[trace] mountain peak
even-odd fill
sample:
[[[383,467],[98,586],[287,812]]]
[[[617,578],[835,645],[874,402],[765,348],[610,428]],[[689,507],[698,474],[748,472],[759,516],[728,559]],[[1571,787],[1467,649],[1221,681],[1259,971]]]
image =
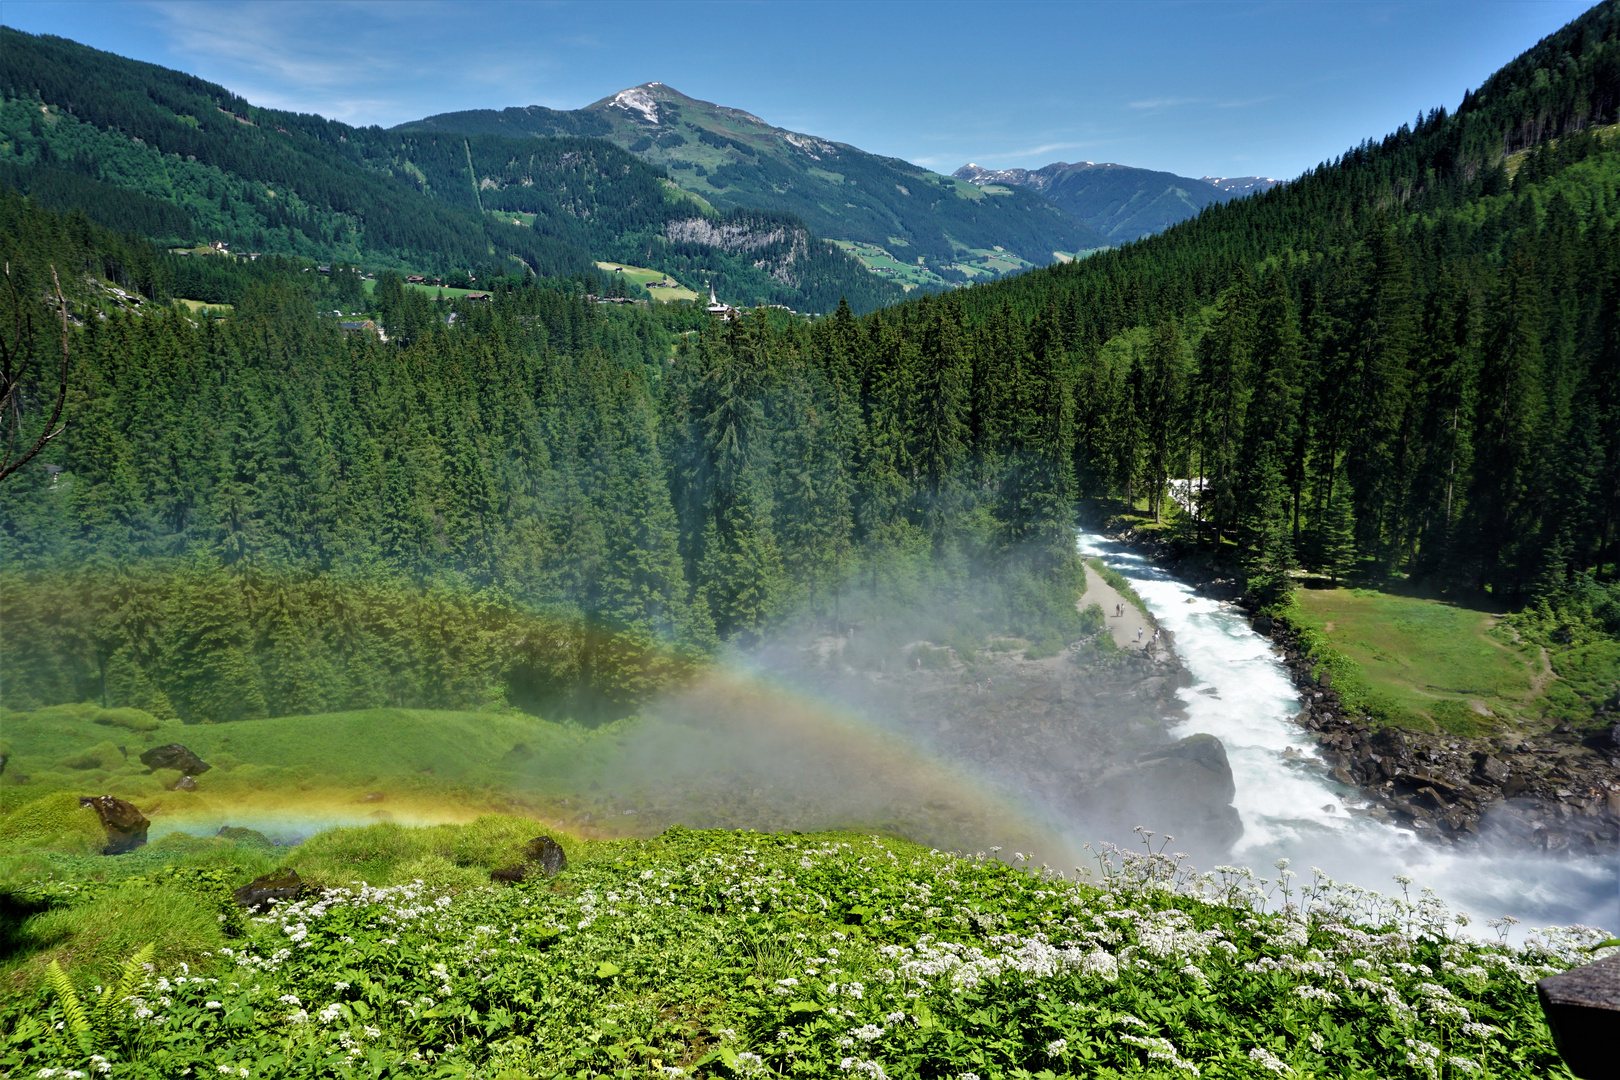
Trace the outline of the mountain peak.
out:
[[[660,82],[650,82],[622,90],[606,101],[606,107],[613,107],[638,114],[649,123],[659,124],[659,100],[661,96],[657,91],[670,89]],[[685,96],[672,92],[678,97]]]

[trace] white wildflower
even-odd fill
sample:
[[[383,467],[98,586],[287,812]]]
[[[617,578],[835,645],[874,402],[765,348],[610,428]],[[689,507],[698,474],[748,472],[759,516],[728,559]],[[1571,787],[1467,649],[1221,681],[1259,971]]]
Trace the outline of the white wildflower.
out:
[[[1122,1040],[1147,1050],[1147,1057],[1151,1060],[1164,1060],[1173,1067],[1185,1070],[1195,1077],[1200,1075],[1198,1067],[1180,1056],[1177,1050],[1169,1040],[1162,1038],[1137,1036],[1126,1034],[1121,1036]]]
[[[1063,1038],[1059,1038],[1049,1042],[1046,1047],[1046,1052],[1048,1056],[1058,1056],[1064,1053],[1067,1047],[1067,1040]]]
[[[1337,995],[1330,991],[1321,988],[1310,986],[1300,986],[1295,989],[1296,996],[1308,1001],[1319,1001],[1326,1005],[1333,1005],[1338,1003],[1339,999]]]
[[[1266,1049],[1257,1046],[1250,1049],[1248,1056],[1249,1060],[1279,1075],[1292,1075],[1294,1070],[1284,1062]]]

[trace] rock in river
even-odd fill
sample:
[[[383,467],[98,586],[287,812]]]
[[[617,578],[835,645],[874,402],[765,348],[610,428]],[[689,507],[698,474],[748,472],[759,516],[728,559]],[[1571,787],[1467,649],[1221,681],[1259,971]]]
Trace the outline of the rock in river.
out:
[[[92,797],[80,797],[80,806],[95,810],[106,832],[108,842],[102,853],[108,855],[122,854],[145,844],[150,823],[136,807],[129,803],[108,795]]]
[[[1225,851],[1242,836],[1242,821],[1232,801],[1235,796],[1235,782],[1223,743],[1215,736],[1198,733],[1171,745],[1143,753],[1131,767],[1108,776],[1088,792],[1084,801],[1093,815],[1104,814],[1117,826],[1146,825],[1161,835],[1171,834],[1185,843]]]

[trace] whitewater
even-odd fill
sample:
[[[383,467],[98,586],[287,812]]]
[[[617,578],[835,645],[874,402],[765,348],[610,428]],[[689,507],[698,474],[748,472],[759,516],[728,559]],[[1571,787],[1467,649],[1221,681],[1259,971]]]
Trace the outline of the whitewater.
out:
[[[1130,581],[1159,625],[1174,635],[1174,648],[1193,681],[1178,694],[1186,715],[1171,735],[1211,734],[1223,742],[1231,765],[1243,832],[1228,861],[1260,870],[1285,857],[1307,881],[1314,867],[1338,881],[1386,893],[1400,891],[1396,876],[1412,878],[1411,889],[1430,888],[1455,911],[1469,915],[1479,930],[1486,921],[1509,915],[1525,926],[1578,924],[1620,929],[1620,852],[1601,859],[1556,856],[1487,842],[1470,848],[1443,845],[1359,812],[1370,803],[1355,787],[1334,782],[1308,731],[1291,721],[1303,704],[1270,642],[1253,631],[1243,613],[1232,604],[1208,599],[1125,544],[1082,530],[1077,540],[1081,555],[1099,558]],[[1283,756],[1291,746],[1299,756]]]

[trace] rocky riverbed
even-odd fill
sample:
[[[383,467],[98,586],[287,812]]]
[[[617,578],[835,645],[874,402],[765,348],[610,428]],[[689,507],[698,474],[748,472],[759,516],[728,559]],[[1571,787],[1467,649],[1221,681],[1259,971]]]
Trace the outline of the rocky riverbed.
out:
[[[894,665],[891,670],[862,671],[835,655],[814,657],[798,676],[878,717],[909,743],[925,746],[944,759],[961,762],[1068,834],[1135,844],[1137,825],[1177,837],[1179,846],[1209,854],[1224,852],[1241,836],[1242,824],[1232,804],[1235,783],[1221,741],[1206,735],[1177,740],[1168,733],[1184,714],[1176,692],[1191,682],[1166,633],[1157,648],[1102,651],[1088,645],[1071,646],[1053,657],[1029,659],[1022,648],[984,649],[967,658],[938,649],[934,666]],[[844,651],[861,648],[857,634]]]
[[[1358,786],[1371,802],[1371,811],[1437,840],[1466,842],[1489,835],[1555,852],[1567,850],[1587,854],[1613,849],[1620,836],[1620,747],[1610,735],[1583,741],[1564,724],[1531,741],[1515,735],[1469,738],[1389,727],[1375,728],[1368,718],[1345,709],[1339,697],[1299,649],[1291,626],[1262,617],[1256,620],[1256,631],[1272,638],[1299,687],[1304,707],[1295,720],[1315,738],[1337,781]]]
[[[1347,708],[1301,649],[1287,621],[1253,618],[1256,632],[1270,639],[1300,692],[1302,708],[1294,719],[1302,728],[1302,742],[1313,740],[1336,781],[1359,789],[1366,801],[1365,812],[1442,844],[1504,843],[1550,852],[1588,855],[1612,851],[1620,837],[1620,727],[1584,740],[1565,724],[1528,737],[1521,733],[1500,733],[1476,739],[1382,725]],[[1157,564],[1195,585],[1203,595],[1230,601],[1246,612],[1254,607],[1237,578],[1197,557],[1190,557],[1162,537],[1113,528],[1108,535],[1136,548]]]

